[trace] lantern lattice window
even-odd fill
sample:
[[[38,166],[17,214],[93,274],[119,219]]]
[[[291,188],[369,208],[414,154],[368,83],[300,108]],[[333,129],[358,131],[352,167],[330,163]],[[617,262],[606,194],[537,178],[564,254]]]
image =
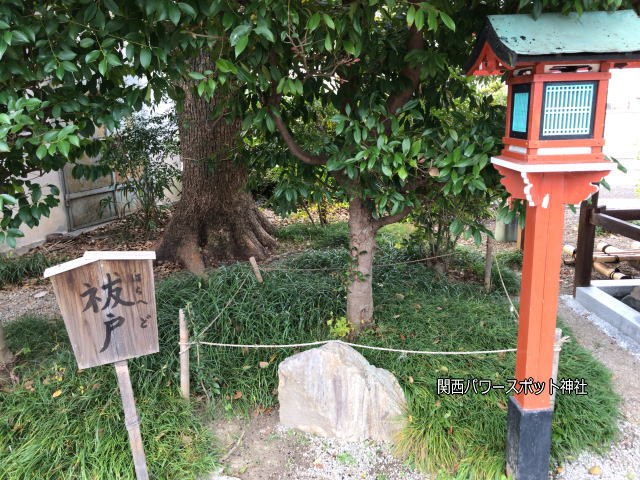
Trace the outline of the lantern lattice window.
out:
[[[545,84],[542,117],[542,125],[541,138],[587,138],[592,137],[596,87],[596,82],[554,82]]]

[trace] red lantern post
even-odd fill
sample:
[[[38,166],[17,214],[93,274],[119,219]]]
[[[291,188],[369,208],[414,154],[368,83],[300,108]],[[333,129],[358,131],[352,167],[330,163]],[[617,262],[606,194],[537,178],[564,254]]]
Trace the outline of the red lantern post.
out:
[[[499,156],[492,158],[492,163],[503,177],[502,182],[512,197],[527,201],[524,259],[523,263],[515,376],[518,381],[544,382],[545,388],[539,395],[523,390],[509,401],[506,459],[507,473],[517,480],[535,480],[548,478],[552,412],[550,396],[565,204],[577,204],[598,190],[597,184],[614,168],[613,163],[606,160],[603,153],[607,90],[611,67],[640,66],[640,19],[632,10],[615,12],[589,12],[582,15],[543,14],[536,20],[528,15],[490,15],[485,28],[479,35],[466,72],[475,75],[507,74],[508,98],[504,147]]]

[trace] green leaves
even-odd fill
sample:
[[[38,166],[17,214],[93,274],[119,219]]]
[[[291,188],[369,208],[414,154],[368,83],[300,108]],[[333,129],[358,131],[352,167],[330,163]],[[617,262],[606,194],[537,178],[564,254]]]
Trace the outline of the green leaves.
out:
[[[321,19],[321,13],[317,12],[310,16],[307,22],[306,29],[312,32],[319,26]]]
[[[245,35],[241,37],[240,37],[235,45],[235,56],[237,57],[244,51],[248,44],[249,40],[249,35]]]
[[[196,17],[197,13],[195,9],[190,5],[188,3],[180,2],[178,5],[179,9],[186,14],[192,17]]]
[[[440,11],[440,16],[443,22],[450,30],[454,31],[457,29],[453,20],[449,15],[442,11]]]
[[[80,47],[83,48],[88,48],[92,46],[95,42],[94,39],[88,37],[84,37],[79,43]]]
[[[151,62],[152,55],[151,51],[147,48],[142,48],[140,52],[139,59],[141,66],[146,69],[150,66]]]
[[[335,24],[333,20],[328,14],[324,13],[322,14],[322,18],[326,26],[330,29],[335,30]]]
[[[45,158],[48,152],[48,148],[47,145],[43,144],[42,144],[37,148],[36,153],[37,158],[41,160]]]
[[[346,51],[350,54],[354,56],[357,56],[357,51],[355,46],[351,41],[347,40],[343,41],[343,46],[345,50]]]
[[[260,25],[260,23],[255,29],[255,33],[265,38],[269,41],[273,43],[275,43],[275,38],[273,34],[269,28],[264,24]]]
[[[181,12],[180,8],[176,5],[171,3],[168,7],[168,14],[171,21],[174,25],[178,25],[180,21],[181,16]]]
[[[407,11],[406,19],[407,21],[407,25],[410,27],[414,24],[415,20],[416,8],[412,5],[410,5]]]
[[[86,55],[85,58],[86,63],[91,63],[93,62],[99,58],[101,54],[100,50],[93,50]]]
[[[229,60],[221,58],[218,58],[215,63],[218,70],[224,73],[237,73],[237,69],[235,65]]]
[[[29,43],[29,39],[27,35],[23,32],[19,30],[13,30],[12,33],[12,44],[22,44]]]
[[[252,30],[252,26],[249,24],[241,24],[234,29],[229,37],[230,44],[235,47],[235,52],[236,58],[244,51],[248,44],[250,34]]]
[[[3,194],[0,194],[0,198],[3,202],[4,203],[14,204],[17,202],[16,198],[8,194]]]
[[[429,30],[433,31],[437,30],[438,25],[437,18],[439,17],[448,29],[455,31],[455,23],[451,17],[445,12],[441,10],[438,10],[429,3],[422,3],[418,6],[410,5],[407,10],[406,19],[408,27],[414,26],[419,31],[423,29],[425,25],[425,20]]]
[[[329,32],[326,36],[325,38],[324,45],[325,50],[329,51],[333,50],[333,41]]]

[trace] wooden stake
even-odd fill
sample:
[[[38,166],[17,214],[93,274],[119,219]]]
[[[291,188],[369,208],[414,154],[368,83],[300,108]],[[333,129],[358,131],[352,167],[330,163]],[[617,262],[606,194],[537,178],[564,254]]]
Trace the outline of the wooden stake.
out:
[[[577,287],[590,287],[592,271],[592,257],[594,248],[595,234],[596,227],[591,221],[591,216],[598,203],[598,191],[592,195],[590,202],[586,200],[581,203],[579,218],[577,245],[575,256],[575,266],[573,292],[575,298]]]
[[[181,395],[185,400],[189,401],[190,395],[190,380],[189,357],[189,334],[187,325],[183,310],[179,309],[179,330],[180,346],[179,350],[180,364],[180,387]]]
[[[486,246],[485,266],[484,273],[484,287],[485,291],[489,292],[492,287],[491,277],[494,254],[494,243],[493,238],[489,235],[487,235]]]
[[[139,418],[137,412],[129,372],[127,360],[122,360],[114,363],[118,383],[122,400],[125,417],[125,424],[127,429],[135,467],[136,476],[138,480],[148,480],[149,478],[140,430]]]
[[[255,257],[254,258],[253,256],[249,258],[249,261],[252,267],[254,274],[256,278],[259,283],[263,283],[263,279],[257,263]]]
[[[524,228],[520,226],[520,224],[518,220],[517,235],[516,244],[516,248],[522,251],[524,250],[524,236],[525,238],[524,232]]]

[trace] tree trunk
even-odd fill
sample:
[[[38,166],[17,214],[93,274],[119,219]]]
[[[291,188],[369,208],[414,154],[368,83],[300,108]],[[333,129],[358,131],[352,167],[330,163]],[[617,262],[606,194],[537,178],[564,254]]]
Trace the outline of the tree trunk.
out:
[[[156,250],[158,259],[178,261],[195,274],[204,274],[205,262],[216,264],[222,261],[245,260],[252,256],[261,259],[265,258],[270,248],[275,246],[275,240],[271,235],[273,229],[263,214],[258,210],[252,197],[244,188],[248,178],[247,167],[234,162],[234,154],[239,145],[239,123],[211,117],[215,104],[215,99],[210,102],[199,96],[191,84],[183,86],[185,91],[184,110],[179,116],[180,152],[184,167],[182,174],[182,196],[175,209],[171,220]],[[206,51],[190,64],[191,71],[215,70],[210,53]]]
[[[323,199],[317,204],[317,208],[319,220],[321,225],[328,225],[327,201]]]
[[[14,362],[15,358],[12,353],[8,348],[4,331],[4,326],[0,320],[0,367],[7,366],[5,365],[10,365]]]
[[[352,334],[356,335],[364,328],[372,324],[373,310],[374,306],[373,302],[372,287],[373,261],[376,245],[375,235],[377,228],[370,212],[361,198],[355,198],[349,204],[349,237],[350,271],[349,284],[347,290],[347,318],[353,330]]]
[[[484,287],[485,291],[489,292],[492,287],[492,269],[494,257],[494,241],[492,237],[487,234],[486,237],[486,253],[485,258],[484,281]]]

